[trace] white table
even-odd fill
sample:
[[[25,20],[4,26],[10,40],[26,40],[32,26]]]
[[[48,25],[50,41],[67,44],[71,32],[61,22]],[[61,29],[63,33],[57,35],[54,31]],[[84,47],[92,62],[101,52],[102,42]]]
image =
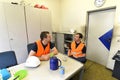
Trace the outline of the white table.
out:
[[[28,68],[24,66],[25,64],[26,63],[20,64],[18,65],[10,68],[10,70],[14,71],[15,72],[22,69],[26,69],[28,71],[28,75],[22,80],[69,80],[75,73],[79,71],[83,68],[83,64],[69,57],[60,53],[57,55],[56,55],[62,62],[62,66],[66,67],[65,68],[65,74],[64,75],[60,75],[59,70],[59,69],[54,71],[50,70],[49,65],[49,61],[41,61],[41,63],[39,67],[35,68]],[[67,60],[68,61],[63,61],[63,58],[66,56]]]

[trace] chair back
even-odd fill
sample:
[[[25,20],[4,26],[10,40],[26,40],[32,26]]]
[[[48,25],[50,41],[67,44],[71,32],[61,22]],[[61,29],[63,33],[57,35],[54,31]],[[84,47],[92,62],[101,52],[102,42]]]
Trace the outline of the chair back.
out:
[[[0,69],[5,68],[11,67],[12,66],[17,65],[17,60],[15,54],[15,52],[13,51],[7,51],[5,52],[0,52]]]
[[[34,43],[30,43],[27,45],[27,49],[28,53],[29,54],[31,50],[34,46]]]

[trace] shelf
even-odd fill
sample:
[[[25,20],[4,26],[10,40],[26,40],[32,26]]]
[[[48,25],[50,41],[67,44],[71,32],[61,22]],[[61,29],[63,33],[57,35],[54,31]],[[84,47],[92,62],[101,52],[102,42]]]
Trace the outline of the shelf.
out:
[[[65,46],[64,47],[64,48],[69,49],[69,47]]]
[[[69,40],[66,40],[64,41],[70,43],[73,42]]]
[[[70,47],[71,43],[73,40],[73,34],[64,34],[64,52],[67,54]]]

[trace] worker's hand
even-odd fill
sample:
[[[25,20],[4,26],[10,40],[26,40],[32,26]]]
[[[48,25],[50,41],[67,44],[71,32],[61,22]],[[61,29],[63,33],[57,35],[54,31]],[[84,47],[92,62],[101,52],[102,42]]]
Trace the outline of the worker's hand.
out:
[[[72,55],[75,55],[77,53],[75,52],[71,52]]]
[[[74,59],[75,58],[77,58],[79,57],[75,54],[73,54]]]
[[[71,51],[72,50],[68,50],[68,56],[72,56]]]
[[[72,56],[76,58],[82,57],[85,57],[86,55],[82,53],[77,53]]]
[[[48,54],[44,55],[43,54],[40,58],[42,59],[39,60],[45,60],[46,61],[50,59],[50,55]]]
[[[76,54],[76,52],[68,52],[68,56],[72,56]]]
[[[50,58],[50,54],[46,54],[45,56],[46,60],[49,60]]]

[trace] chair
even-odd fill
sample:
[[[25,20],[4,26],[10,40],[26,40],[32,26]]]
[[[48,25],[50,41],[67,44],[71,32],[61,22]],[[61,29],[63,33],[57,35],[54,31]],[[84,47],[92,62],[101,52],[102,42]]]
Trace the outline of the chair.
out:
[[[0,52],[0,69],[5,68],[11,67],[12,66],[17,65],[17,60],[16,59],[15,52],[13,51],[7,51],[5,52]]]
[[[29,54],[31,50],[34,46],[34,43],[30,43],[27,45],[27,49],[28,53]]]

